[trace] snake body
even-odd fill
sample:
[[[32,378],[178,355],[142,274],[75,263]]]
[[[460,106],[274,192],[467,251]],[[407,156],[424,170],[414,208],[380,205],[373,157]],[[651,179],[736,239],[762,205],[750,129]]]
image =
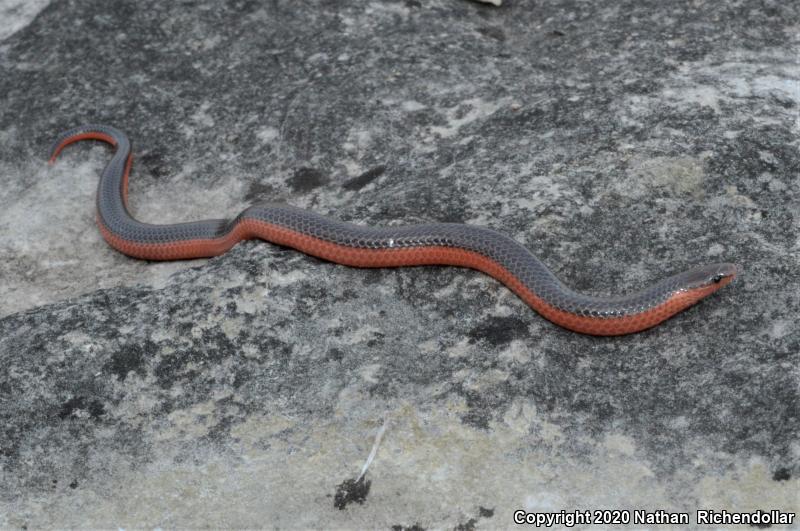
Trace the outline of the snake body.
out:
[[[107,125],[84,125],[65,132],[54,142],[50,160],[51,164],[65,146],[80,140],[91,139],[105,141],[117,149],[102,173],[97,192],[97,223],[104,238],[112,247],[129,256],[149,260],[174,260],[218,256],[242,240],[258,238],[340,264],[358,267],[390,267],[424,265],[449,265],[477,269],[493,277],[508,287],[544,317],[568,330],[593,335],[622,335],[650,328],[692,305],[731,282],[737,273],[737,266],[729,263],[702,265],[672,276],[630,294],[604,297],[581,294],[567,287],[536,257],[512,238],[488,228],[454,223],[436,223],[384,228],[362,226],[333,220],[303,209],[281,204],[265,204],[250,206],[233,219],[215,219],[163,225],[142,223],[132,217],[127,208],[128,178],[132,162],[131,143],[123,132]]]

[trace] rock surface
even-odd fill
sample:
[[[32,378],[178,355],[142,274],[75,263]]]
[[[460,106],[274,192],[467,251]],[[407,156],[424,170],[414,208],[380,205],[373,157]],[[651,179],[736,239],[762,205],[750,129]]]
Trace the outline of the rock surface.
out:
[[[506,2],[499,8],[460,0],[344,2],[101,2],[54,2],[0,44],[0,362],[0,527],[260,527],[511,528],[513,510],[548,511],[601,508],[652,509],[799,510],[800,239],[800,73],[797,59],[800,9],[796,3],[773,1]],[[745,271],[737,283],[652,331],[612,340],[581,336],[550,325],[494,280],[471,271],[448,268],[360,270],[334,265],[261,242],[246,242],[218,259],[158,264],[128,259],[106,246],[93,223],[93,188],[110,151],[97,143],[72,146],[52,169],[43,162],[49,144],[60,130],[88,121],[108,122],[128,132],[136,149],[130,196],[134,215],[152,223],[232,215],[254,201],[283,201],[356,223],[390,225],[436,220],[488,225],[523,241],[573,287],[598,294],[633,289],[698,262],[740,262]],[[357,479],[382,425],[386,431],[364,478]]]

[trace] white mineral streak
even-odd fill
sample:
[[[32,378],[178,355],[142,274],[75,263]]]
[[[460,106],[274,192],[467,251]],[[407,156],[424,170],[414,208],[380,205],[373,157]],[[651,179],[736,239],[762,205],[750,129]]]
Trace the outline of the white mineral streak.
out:
[[[31,22],[36,15],[49,4],[49,0],[0,0],[0,42],[24,27]]]

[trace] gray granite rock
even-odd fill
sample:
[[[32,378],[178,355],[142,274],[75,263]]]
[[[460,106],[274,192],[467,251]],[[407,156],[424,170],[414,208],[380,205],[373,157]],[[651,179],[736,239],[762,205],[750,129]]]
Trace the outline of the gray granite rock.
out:
[[[501,8],[458,0],[363,2],[242,2],[54,2],[0,45],[0,363],[0,527],[250,527],[511,528],[513,510],[548,511],[601,508],[696,510],[800,509],[799,382],[800,238],[798,4],[774,1],[505,2]],[[44,161],[49,142],[63,129],[88,121],[108,122],[130,133],[136,156],[129,197],[136,217],[156,222],[230,216],[256,200],[283,201],[352,222],[387,225],[435,220],[488,225],[523,241],[572,286],[597,294],[632,289],[696,263],[725,260],[743,264],[739,282],[650,332],[610,340],[582,336],[552,326],[490,277],[456,268],[361,270],[338,266],[265,243],[250,241],[215,259],[159,264],[132,260],[107,247],[93,223],[93,188],[110,151],[97,143],[72,146],[52,169]],[[380,428],[386,429],[365,477],[358,478]]]

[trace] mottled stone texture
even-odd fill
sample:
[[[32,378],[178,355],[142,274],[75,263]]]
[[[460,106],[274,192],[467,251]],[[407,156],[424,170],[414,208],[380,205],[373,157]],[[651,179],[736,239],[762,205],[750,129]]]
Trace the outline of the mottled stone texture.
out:
[[[0,472],[0,527],[354,527],[491,528],[511,526],[511,512],[605,507],[665,509],[799,510],[800,227],[800,74],[797,63],[800,6],[785,1],[506,1],[501,8],[458,0],[354,1],[109,2],[54,1],[0,44]],[[106,247],[93,223],[93,188],[110,149],[96,143],[71,147],[53,169],[43,162],[49,143],[61,130],[90,120],[113,124],[131,135],[136,155],[129,196],[134,215],[151,222],[230,216],[256,200],[282,201],[351,222],[388,225],[433,220],[489,225],[524,243],[570,285],[591,293],[623,292],[700,262],[735,261],[745,268],[740,281],[653,331],[612,340],[581,336],[552,326],[491,278],[456,268],[360,270],[336,266],[261,242],[248,242],[213,260],[159,264],[131,260]],[[365,478],[357,479],[383,421],[387,430]]]

